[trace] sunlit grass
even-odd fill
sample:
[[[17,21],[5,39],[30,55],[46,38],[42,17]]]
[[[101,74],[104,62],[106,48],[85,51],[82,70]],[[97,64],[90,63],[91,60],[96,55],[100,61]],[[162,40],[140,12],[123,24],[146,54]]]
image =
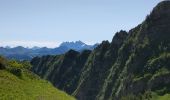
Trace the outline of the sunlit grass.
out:
[[[154,92],[152,97],[154,97],[150,100],[169,100],[170,98],[170,94],[167,94],[160,96],[155,93]]]
[[[34,76],[30,74],[32,73],[28,71],[24,71],[23,73],[23,77],[21,78],[18,77],[5,70],[0,70],[0,100],[74,100],[74,98],[70,96],[69,97],[66,93],[62,92],[55,88],[48,82],[44,80],[39,79],[36,75]]]

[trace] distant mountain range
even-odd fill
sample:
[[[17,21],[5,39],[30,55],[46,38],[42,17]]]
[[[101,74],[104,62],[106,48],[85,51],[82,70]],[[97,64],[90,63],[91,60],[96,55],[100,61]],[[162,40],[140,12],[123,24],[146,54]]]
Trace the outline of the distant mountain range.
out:
[[[87,50],[92,50],[96,47],[97,47],[98,44],[90,45],[88,45],[84,43],[81,41],[78,41],[74,42],[64,42],[59,45],[60,46],[55,48],[39,47],[36,46],[32,48],[27,48],[20,46],[19,46],[12,48],[8,46],[6,47],[0,47],[0,55],[2,55],[8,58],[9,59],[27,60],[29,60],[36,56],[49,55],[56,55],[65,53],[71,49],[77,51],[82,52],[80,51]]]

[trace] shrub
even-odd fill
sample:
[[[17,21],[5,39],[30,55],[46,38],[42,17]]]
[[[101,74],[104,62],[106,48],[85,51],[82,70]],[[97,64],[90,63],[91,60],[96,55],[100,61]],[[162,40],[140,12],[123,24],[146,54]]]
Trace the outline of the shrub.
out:
[[[7,70],[13,74],[19,77],[22,77],[22,69],[24,68],[22,63],[17,62],[19,61],[14,60],[10,60],[9,62],[8,60],[8,66]]]
[[[22,70],[19,68],[10,68],[9,71],[13,74],[19,77],[22,77]]]
[[[33,67],[32,66],[29,61],[23,61],[21,62],[23,67],[29,70]]]
[[[0,70],[3,69],[7,68],[6,67],[6,64],[7,60],[1,56],[0,57]]]
[[[23,68],[23,65],[15,60],[11,60],[8,62],[8,66],[14,68]]]

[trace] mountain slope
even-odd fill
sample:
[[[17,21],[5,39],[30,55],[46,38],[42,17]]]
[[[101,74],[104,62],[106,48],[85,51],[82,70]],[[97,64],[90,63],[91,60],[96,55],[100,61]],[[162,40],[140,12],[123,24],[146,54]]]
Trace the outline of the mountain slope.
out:
[[[111,66],[115,60],[115,59],[117,56],[118,52],[118,48],[122,45],[124,40],[125,40],[127,36],[127,32],[123,31],[119,31],[121,32],[116,33],[115,37],[113,38],[112,43],[110,43],[107,41],[105,41],[94,50],[88,59],[88,61],[84,67],[85,67],[83,71],[82,72],[80,81],[78,87],[74,93],[79,99],[88,100],[90,99],[91,100],[95,98],[101,88],[101,85],[104,84],[105,79],[108,75],[109,70],[111,67]]]
[[[0,58],[0,67],[1,65],[0,74],[0,99],[3,100],[24,100],[22,99],[31,100],[52,100],[74,100],[74,98],[59,90],[54,88],[50,83],[46,81],[41,79],[37,76],[33,74],[33,73],[26,69],[21,67],[23,65],[20,63],[18,63],[14,61],[8,61],[1,57]]]
[[[168,63],[170,50],[170,28],[169,30],[170,24],[170,1],[165,1],[160,3],[155,7],[150,16],[148,16],[144,22],[140,25],[134,29],[129,32],[129,36],[123,45],[119,50],[119,54],[117,59],[115,63],[113,65],[109,75],[108,76],[99,96],[102,99],[115,99],[131,94],[138,95],[147,91],[156,91],[160,90],[164,88],[168,89],[167,85],[169,84],[168,77],[169,68],[170,64]],[[168,74],[167,75],[167,80],[164,80],[164,75],[158,73]],[[141,79],[136,81],[136,77],[137,78]],[[156,81],[161,81],[161,83],[160,83]],[[169,90],[165,90],[164,92],[168,91]],[[155,78],[155,75],[159,75],[157,76]],[[107,81],[112,80],[109,82]],[[112,88],[112,90],[109,89]],[[104,92],[105,94],[102,93]]]
[[[36,67],[33,67],[32,70],[43,78],[48,80],[52,82],[54,86],[58,87],[58,88],[63,90],[70,94],[75,90],[77,85],[78,85],[78,81],[80,77],[81,71],[82,70],[85,63],[89,54],[92,52],[88,50],[82,51],[82,53],[76,52],[78,51],[71,50],[66,53],[67,54],[55,56],[49,56],[37,57],[31,60],[32,65],[36,65]]]
[[[78,80],[76,82],[77,86],[75,87],[73,91],[69,92],[68,93],[73,95],[80,100],[147,100],[162,100],[168,98],[170,94],[170,86],[169,88],[170,80],[170,20],[170,0],[160,2],[146,18],[142,23],[133,29],[128,32],[122,31],[118,32],[113,38],[112,42],[104,41],[90,53],[88,57],[85,57],[86,61],[81,67]],[[33,68],[36,69],[38,65],[33,62],[41,63],[45,68],[49,69],[47,56],[38,60],[40,61],[34,59],[32,60]],[[62,64],[69,64],[61,71],[65,73],[73,65],[66,62],[62,62]],[[63,59],[72,58],[68,62],[75,62],[74,56],[68,57],[64,55]],[[52,73],[60,73],[60,70],[56,70]],[[66,80],[69,79],[71,82],[73,78],[65,78]],[[59,82],[61,81],[56,81],[56,84],[63,84]],[[56,63],[50,61],[51,65]],[[40,70],[44,67],[39,66]],[[34,70],[35,73],[38,73],[38,71]],[[60,64],[56,64],[57,67]],[[53,77],[59,77],[57,75]],[[58,59],[55,60],[58,61]]]

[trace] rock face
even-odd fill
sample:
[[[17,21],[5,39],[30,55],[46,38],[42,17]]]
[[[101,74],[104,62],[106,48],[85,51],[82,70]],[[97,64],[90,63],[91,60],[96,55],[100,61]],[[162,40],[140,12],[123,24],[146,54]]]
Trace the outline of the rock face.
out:
[[[89,51],[84,54],[82,52],[81,54],[74,51],[67,52],[65,55],[55,56],[47,56],[40,58],[34,58],[32,61],[33,71],[43,77],[49,80],[57,87],[73,95],[80,100],[136,100],[140,99],[144,100],[152,98],[151,93],[155,92],[159,95],[163,95],[169,91],[170,91],[169,85],[170,83],[170,23],[170,1],[163,1],[156,6],[153,10],[149,16],[147,16],[145,21],[133,29],[128,32],[123,31],[117,32],[113,38],[112,42],[104,41],[97,47],[91,52]]]

